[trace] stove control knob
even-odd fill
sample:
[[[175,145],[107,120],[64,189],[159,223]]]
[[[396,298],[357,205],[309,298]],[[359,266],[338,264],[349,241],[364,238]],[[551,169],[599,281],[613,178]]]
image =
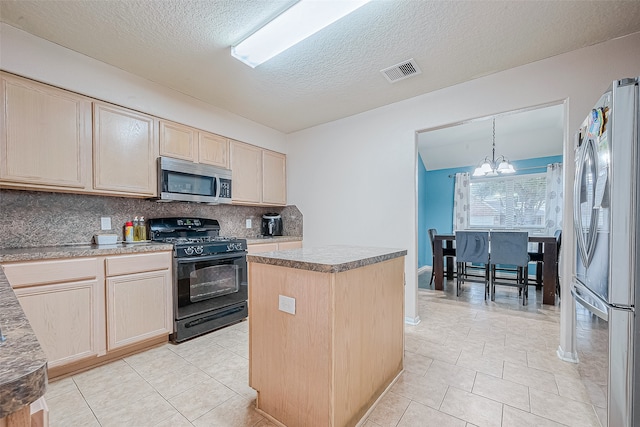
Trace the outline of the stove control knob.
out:
[[[194,248],[190,246],[188,248],[187,246],[184,250],[187,255],[192,255],[194,252]]]
[[[226,251],[228,252],[236,250],[234,249],[234,245],[233,243],[229,243],[227,246],[227,250]]]
[[[203,246],[198,246],[194,248],[196,255],[201,255],[203,252]]]

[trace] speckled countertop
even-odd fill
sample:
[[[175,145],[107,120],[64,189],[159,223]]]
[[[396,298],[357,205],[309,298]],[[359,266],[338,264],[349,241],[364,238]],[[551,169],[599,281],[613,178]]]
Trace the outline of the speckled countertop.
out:
[[[304,239],[299,236],[276,236],[272,237],[266,237],[246,238],[248,245],[255,244],[260,244],[275,243],[295,241],[301,241]]]
[[[174,246],[171,244],[148,242],[127,244],[119,243],[112,245],[71,245],[40,247],[0,249],[0,263],[28,261],[50,259],[77,257],[105,256],[112,255],[128,254],[172,250]]]
[[[281,251],[260,253],[246,256],[249,262],[253,262],[328,273],[336,273],[366,266],[406,255],[408,250],[369,247],[349,246],[323,246],[325,247],[294,249]]]
[[[47,381],[47,359],[9,283],[0,266],[0,328],[6,339],[0,343],[0,419],[35,401],[45,393]]]

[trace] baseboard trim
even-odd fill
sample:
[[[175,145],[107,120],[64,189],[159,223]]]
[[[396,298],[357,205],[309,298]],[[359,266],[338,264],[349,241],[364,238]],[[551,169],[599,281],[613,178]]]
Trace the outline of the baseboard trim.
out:
[[[575,363],[579,363],[579,361],[577,353],[567,352],[563,351],[561,347],[562,346],[558,346],[557,353],[558,358],[566,362]]]
[[[406,324],[414,326],[419,324],[421,321],[420,317],[418,316],[414,317],[416,318],[406,317],[405,318],[405,322]]]

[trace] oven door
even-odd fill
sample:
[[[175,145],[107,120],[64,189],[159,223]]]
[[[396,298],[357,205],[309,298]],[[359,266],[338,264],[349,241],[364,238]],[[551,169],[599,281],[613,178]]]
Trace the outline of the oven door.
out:
[[[234,252],[236,253],[180,258],[176,258],[175,287],[174,292],[176,321],[196,315],[226,307],[247,300],[247,275],[246,252]]]

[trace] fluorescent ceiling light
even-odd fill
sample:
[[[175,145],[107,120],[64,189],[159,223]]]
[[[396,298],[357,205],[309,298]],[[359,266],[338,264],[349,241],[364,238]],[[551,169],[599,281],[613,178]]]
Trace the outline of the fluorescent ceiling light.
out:
[[[253,68],[272,58],[282,52],[369,2],[371,0],[301,0],[288,9],[237,45],[231,48],[231,55]]]

